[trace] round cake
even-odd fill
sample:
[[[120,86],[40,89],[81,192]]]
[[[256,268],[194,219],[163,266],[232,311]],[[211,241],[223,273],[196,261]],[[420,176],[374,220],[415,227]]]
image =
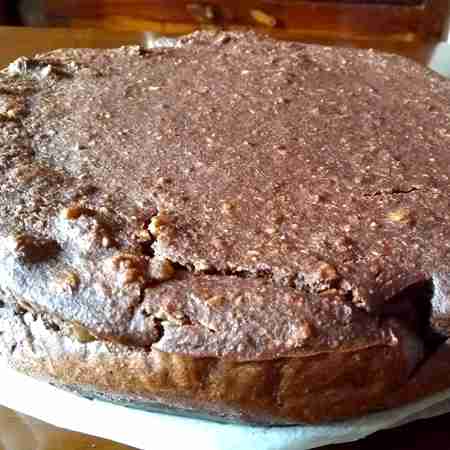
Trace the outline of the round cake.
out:
[[[250,33],[198,33],[182,38],[171,47],[59,50],[32,58],[20,58],[0,73],[0,360],[22,372],[84,395],[134,406],[226,420],[266,424],[315,423],[341,419],[403,404],[450,387],[450,161],[450,81],[405,58],[371,51],[279,42]]]

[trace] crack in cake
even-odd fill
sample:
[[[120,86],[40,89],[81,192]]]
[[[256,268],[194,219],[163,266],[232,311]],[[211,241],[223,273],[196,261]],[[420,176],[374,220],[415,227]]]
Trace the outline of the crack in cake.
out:
[[[81,394],[150,409],[161,409],[225,420],[270,424],[314,423],[345,418],[399,405],[450,387],[450,361],[447,338],[450,332],[450,82],[406,58],[369,51],[280,42],[250,33],[197,33],[181,39],[173,47],[59,50],[32,58],[19,58],[0,74],[0,242],[0,358],[15,369]]]

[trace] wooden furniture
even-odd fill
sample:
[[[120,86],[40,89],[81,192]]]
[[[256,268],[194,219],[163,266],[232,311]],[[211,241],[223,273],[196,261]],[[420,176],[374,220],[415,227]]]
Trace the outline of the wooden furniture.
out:
[[[158,32],[168,35],[188,33],[195,29],[216,27],[227,28],[256,27],[276,36],[289,39],[301,39],[305,37],[315,37],[360,40],[377,38],[382,40],[397,41],[432,40],[439,38],[444,28],[449,9],[449,0],[243,0],[19,0],[18,4],[24,22],[29,25],[51,26],[98,27],[113,29],[144,30]]]
[[[6,17],[6,5],[5,1],[1,0],[0,1],[0,24],[6,24],[7,20]]]

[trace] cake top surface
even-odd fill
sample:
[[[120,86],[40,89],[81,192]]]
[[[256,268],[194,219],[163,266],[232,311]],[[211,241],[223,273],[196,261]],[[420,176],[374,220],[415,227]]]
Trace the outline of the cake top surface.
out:
[[[378,344],[390,340],[388,326],[378,324],[378,314],[388,302],[413,284],[432,283],[434,291],[432,316],[440,323],[450,317],[450,82],[402,57],[370,51],[278,42],[249,33],[196,33],[180,40],[175,46],[143,50],[133,46],[112,50],[58,50],[32,59],[20,58],[0,75],[0,172],[2,176],[0,214],[0,281],[4,296],[80,324],[96,335],[144,347],[157,342],[161,349],[204,355],[255,358],[346,349]]]

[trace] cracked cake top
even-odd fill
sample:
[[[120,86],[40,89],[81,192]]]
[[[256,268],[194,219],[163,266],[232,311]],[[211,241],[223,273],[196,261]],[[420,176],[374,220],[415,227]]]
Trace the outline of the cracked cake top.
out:
[[[377,312],[409,286],[426,282],[434,286],[432,323],[447,334],[450,326],[450,82],[399,56],[294,43],[279,43],[252,35],[195,33],[169,48],[141,49],[132,46],[114,50],[62,50],[30,59],[20,58],[0,75],[0,197],[0,285],[6,302],[17,302],[79,324],[95,336],[144,347],[157,345],[160,349],[202,356],[218,356],[244,360],[362,348],[394,340],[391,324],[378,321]]]

